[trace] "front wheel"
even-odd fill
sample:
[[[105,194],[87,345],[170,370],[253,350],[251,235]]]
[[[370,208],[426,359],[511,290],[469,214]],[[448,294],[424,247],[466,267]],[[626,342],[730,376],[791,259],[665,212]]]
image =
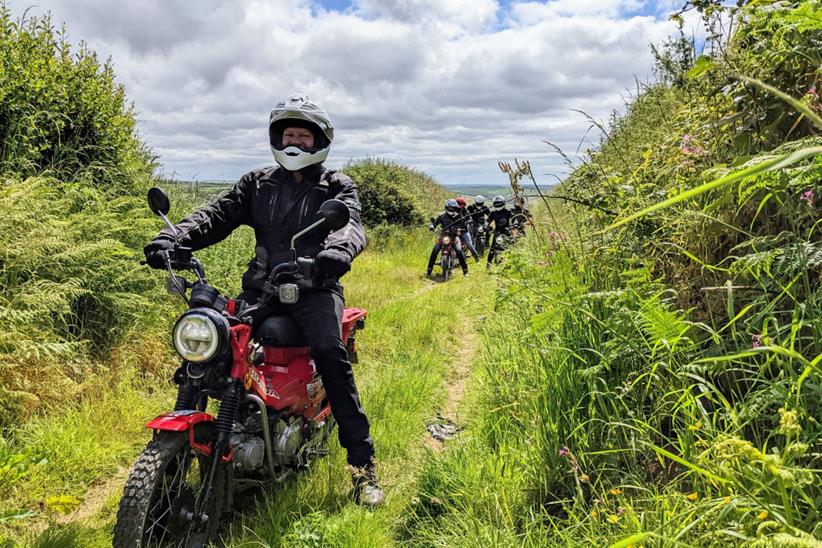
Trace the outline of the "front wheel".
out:
[[[443,254],[441,258],[441,265],[443,280],[448,280],[451,275],[452,266],[451,262],[450,251],[449,253]]]
[[[205,500],[205,479],[212,460],[196,452],[190,447],[187,432],[160,432],[146,447],[138,458],[126,483],[115,523],[113,547],[177,546],[182,547],[200,547],[216,540],[221,525],[230,513],[233,484],[232,463],[220,463],[216,472],[209,500]],[[213,429],[202,433],[197,431],[197,437],[213,438]]]

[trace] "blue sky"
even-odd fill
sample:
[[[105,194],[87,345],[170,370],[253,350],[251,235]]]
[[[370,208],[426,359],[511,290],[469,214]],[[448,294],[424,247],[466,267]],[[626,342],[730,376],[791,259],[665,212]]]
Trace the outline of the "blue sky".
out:
[[[196,10],[188,0],[39,0],[28,15],[52,14],[55,21],[66,23],[72,42],[86,41],[100,55],[111,58],[116,73],[139,114],[139,130],[163,165],[164,174],[185,178],[233,180],[252,169],[273,162],[267,140],[267,113],[281,98],[296,92],[310,95],[329,111],[337,129],[328,164],[336,169],[357,158],[380,157],[402,162],[452,184],[500,184],[506,180],[497,168],[497,161],[528,160],[545,183],[568,172],[560,157],[543,142],[548,139],[573,154],[590,125],[575,109],[605,121],[635,87],[635,78],[648,83],[652,77],[651,43],[659,43],[677,30],[667,18],[672,3],[631,0],[554,0],[550,2],[493,0],[198,0]],[[31,0],[6,0],[13,13],[21,15]],[[596,144],[599,135],[589,133],[580,150]]]
[[[650,1],[646,0],[639,3],[639,7],[628,7],[621,10],[621,17],[643,16],[664,17],[671,12],[674,3],[669,1]],[[353,9],[355,3],[350,0],[318,0],[315,2],[326,10],[333,11],[342,12]],[[500,12],[507,12],[513,3],[511,0],[499,0]],[[542,1],[544,4],[549,2]]]

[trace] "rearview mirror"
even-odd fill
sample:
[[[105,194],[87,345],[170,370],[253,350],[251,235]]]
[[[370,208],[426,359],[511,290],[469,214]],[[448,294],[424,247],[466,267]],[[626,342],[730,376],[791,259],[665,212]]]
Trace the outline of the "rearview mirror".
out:
[[[350,211],[347,205],[339,199],[331,199],[324,202],[319,208],[318,213],[324,220],[325,226],[333,230],[337,230],[348,224],[350,217]]]
[[[147,199],[149,207],[154,214],[163,216],[167,215],[170,209],[170,203],[168,197],[162,189],[155,187],[149,189],[147,195]]]

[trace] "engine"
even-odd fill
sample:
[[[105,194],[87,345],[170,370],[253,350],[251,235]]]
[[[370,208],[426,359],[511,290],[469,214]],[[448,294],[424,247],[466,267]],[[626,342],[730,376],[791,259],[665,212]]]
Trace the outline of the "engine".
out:
[[[303,433],[304,419],[300,417],[289,417],[285,420],[278,418],[272,429],[272,443],[274,447],[274,457],[275,463],[281,466],[294,466],[300,464],[300,454],[303,444],[304,438]]]
[[[307,443],[315,437],[311,434],[306,438],[306,423],[303,417],[294,416],[278,417],[271,418],[271,440],[273,448],[273,457],[275,466],[282,467],[294,467],[304,464]],[[262,422],[258,411],[249,414],[244,422],[236,425],[231,437],[230,442],[234,450],[233,459],[235,469],[247,473],[261,473],[266,466],[266,452],[265,443],[262,432]]]
[[[235,468],[247,472],[253,472],[264,466],[265,452],[265,444],[263,438],[257,434],[238,433],[234,432],[231,437],[230,442],[234,449],[233,460]]]

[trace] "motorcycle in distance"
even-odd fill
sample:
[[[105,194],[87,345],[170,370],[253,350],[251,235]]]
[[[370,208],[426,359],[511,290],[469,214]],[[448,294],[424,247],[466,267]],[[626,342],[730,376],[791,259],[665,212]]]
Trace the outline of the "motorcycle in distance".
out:
[[[440,258],[439,264],[443,281],[447,281],[452,277],[454,267],[458,264],[458,260],[456,252],[459,245],[461,229],[454,230],[445,226],[440,232],[437,242],[441,243]],[[430,230],[434,231],[434,219],[431,219]]]
[[[478,222],[471,223],[471,234],[474,245],[479,256],[482,257],[485,252],[485,239],[489,229],[488,221],[484,217]]]
[[[325,443],[335,424],[324,388],[302,334],[288,316],[265,316],[265,305],[275,299],[288,305],[298,301],[301,293],[325,283],[314,271],[313,259],[296,256],[295,241],[320,225],[335,230],[347,225],[350,213],[344,202],[332,199],[320,205],[319,219],[291,239],[291,261],[275,266],[266,282],[259,303],[253,304],[225,297],[207,281],[203,266],[188,249],[178,246],[164,257],[169,276],[168,291],[179,294],[188,306],[172,328],[173,345],[184,361],[172,376],[178,390],[174,411],[158,416],[145,425],[153,431],[153,436],[136,461],[127,480],[116,518],[113,543],[115,547],[154,546],[203,546],[216,540],[222,524],[231,516],[235,494],[239,488],[280,482],[325,453]],[[365,310],[345,307],[342,322],[342,338],[352,362],[356,362],[355,332],[364,327]],[[161,218],[177,240],[177,233],[166,217],[170,203],[163,191],[154,187],[147,193],[150,209]],[[220,401],[216,416],[205,411],[209,397]],[[192,282],[174,271],[192,271],[197,280]]]
[[[524,233],[524,228],[527,221],[526,215],[522,214],[517,214],[512,216],[511,220],[510,229],[510,236],[514,242],[521,237]]]
[[[502,252],[516,242],[524,233],[524,228],[527,218],[524,214],[517,214],[512,216],[509,224],[501,230],[495,232],[489,252],[489,258],[498,260]]]

